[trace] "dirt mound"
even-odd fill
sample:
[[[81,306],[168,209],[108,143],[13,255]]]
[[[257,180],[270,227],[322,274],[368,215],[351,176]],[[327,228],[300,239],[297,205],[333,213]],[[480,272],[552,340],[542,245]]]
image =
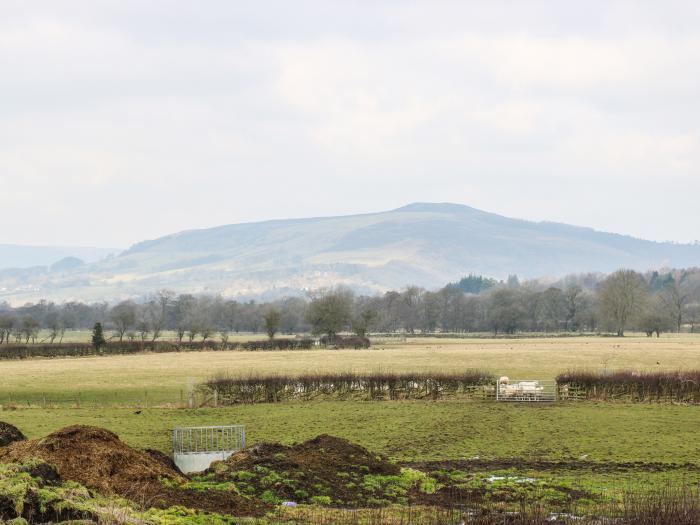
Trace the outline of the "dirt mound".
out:
[[[152,449],[145,449],[144,452],[150,456],[150,457],[159,462],[162,466],[175,472],[178,474],[182,475],[182,473],[175,463],[172,457],[158,450]]]
[[[200,478],[206,481],[233,482],[242,493],[255,495],[270,503],[278,503],[286,500],[340,505],[364,505],[371,504],[372,491],[362,487],[369,479],[378,480],[400,476],[400,467],[358,445],[341,438],[325,435],[293,446],[264,443],[231,455],[226,461],[214,463]]]
[[[55,432],[42,439],[17,442],[0,451],[0,460],[11,460],[18,461],[32,457],[40,458],[48,463],[56,466],[62,478],[76,481],[105,494],[116,494],[127,496],[135,491],[143,490],[144,486],[156,484],[160,486],[160,479],[176,481],[181,479],[178,473],[170,469],[144,452],[132,448],[120,441],[117,435],[105,429],[87,426],[70,426]]]
[[[69,426],[40,439],[16,442],[0,450],[0,462],[19,462],[32,458],[39,458],[56,467],[62,479],[76,481],[103,494],[118,495],[145,505],[163,508],[176,505],[229,514],[250,514],[255,510],[249,501],[228,492],[215,490],[205,494],[178,487],[188,481],[185,477],[165,461],[162,454],[156,457],[151,453],[135,449],[120,441],[117,435],[102,428],[87,426]]]
[[[360,468],[364,473],[378,475],[397,475],[400,471],[400,467],[387,461],[384,457],[371,453],[366,449],[345,439],[327,435],[322,435],[294,446],[264,443],[245,450],[233,455],[224,462],[231,468],[238,471],[260,466],[275,467],[276,471],[281,467],[293,467],[309,473],[321,475],[328,472],[336,473],[341,470]]]
[[[26,438],[20,430],[16,427],[8,423],[2,422],[0,420],[0,447],[6,446],[14,442],[21,441],[25,440]]]

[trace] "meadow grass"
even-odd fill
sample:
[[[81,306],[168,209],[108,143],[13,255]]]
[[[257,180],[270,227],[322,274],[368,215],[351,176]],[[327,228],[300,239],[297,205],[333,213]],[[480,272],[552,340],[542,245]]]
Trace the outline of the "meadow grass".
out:
[[[518,339],[410,338],[403,340],[392,338],[376,340],[371,350],[360,350],[230,351],[214,351],[65,358],[0,361],[0,403],[34,401],[46,395],[49,399],[74,398],[80,391],[83,401],[123,401],[150,399],[150,403],[174,403],[191,387],[221,373],[236,376],[341,372],[450,372],[477,369],[518,378],[553,379],[558,374],[571,369],[608,370],[622,369],[643,370],[700,369],[700,334],[672,334],[660,338],[632,337],[619,338],[597,337],[573,337]]]
[[[346,438],[399,461],[413,461],[480,458],[521,458],[529,460],[584,460],[593,464],[608,462],[630,462],[697,463],[700,456],[700,408],[693,406],[667,405],[578,403],[532,406],[461,401],[386,401],[368,402],[342,401],[245,405],[224,408],[186,409],[145,409],[138,413],[133,409],[97,408],[65,409],[45,409],[33,408],[0,411],[0,420],[15,424],[30,437],[40,437],[65,426],[75,424],[95,425],[116,431],[128,444],[170,451],[171,428],[182,426],[245,424],[249,443],[268,441],[288,443],[299,442],[324,433]]]

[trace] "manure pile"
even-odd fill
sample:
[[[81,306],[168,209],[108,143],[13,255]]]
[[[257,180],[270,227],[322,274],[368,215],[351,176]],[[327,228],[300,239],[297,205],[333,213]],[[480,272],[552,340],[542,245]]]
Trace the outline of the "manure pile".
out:
[[[21,441],[25,440],[26,438],[20,430],[16,427],[8,423],[2,422],[0,420],[0,447],[6,446],[14,442]]]
[[[402,469],[385,458],[371,453],[366,449],[345,439],[326,435],[322,435],[305,442],[290,446],[271,443],[263,443],[238,452],[224,461],[215,463],[197,478],[202,481],[234,483],[241,493],[255,495],[271,503],[290,501],[301,503],[318,503],[337,506],[370,506],[396,501],[410,488],[402,477]],[[398,490],[391,490],[393,497],[388,496],[386,489],[389,484]]]
[[[57,431],[41,439],[18,441],[0,449],[0,463],[20,463],[36,457],[56,467],[61,479],[75,481],[102,494],[121,496],[133,501],[160,508],[165,508],[177,505],[225,514],[246,515],[258,514],[263,511],[262,505],[227,491],[212,489],[202,493],[182,486],[187,483],[187,478],[169,464],[167,456],[150,451],[142,451],[131,447],[120,440],[116,434],[101,428],[89,426],[70,426]]]
[[[0,462],[15,462],[37,457],[57,467],[62,478],[76,481],[103,494],[116,494],[128,497],[131,493],[138,494],[145,490],[151,493],[153,485],[163,486],[159,480],[185,481],[180,474],[164,465],[146,453],[131,447],[122,442],[116,434],[102,428],[87,426],[70,426],[57,431],[41,439],[18,441],[5,448],[0,450]]]

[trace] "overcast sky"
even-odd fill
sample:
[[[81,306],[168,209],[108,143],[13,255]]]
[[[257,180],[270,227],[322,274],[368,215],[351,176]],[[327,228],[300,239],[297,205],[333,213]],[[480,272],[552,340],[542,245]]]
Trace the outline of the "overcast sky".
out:
[[[272,1],[2,0],[0,19],[0,243],[90,245],[116,247],[186,229],[274,218],[345,214],[385,210],[416,201],[454,201],[513,217],[564,222],[659,240],[693,241],[700,236],[700,2],[526,1]]]

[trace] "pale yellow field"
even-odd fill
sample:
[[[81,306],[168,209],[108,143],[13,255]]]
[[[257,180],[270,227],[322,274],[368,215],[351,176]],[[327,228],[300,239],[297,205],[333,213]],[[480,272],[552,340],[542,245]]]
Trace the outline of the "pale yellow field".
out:
[[[146,390],[173,394],[223,371],[234,375],[265,374],[300,374],[308,372],[382,371],[457,371],[469,368],[477,368],[516,378],[549,379],[568,369],[626,369],[649,370],[700,369],[700,334],[665,335],[661,339],[641,337],[609,338],[589,337],[514,339],[446,339],[410,338],[404,341],[379,339],[370,350],[328,350],[257,352],[228,351],[224,352],[198,352],[12,361],[0,361],[0,395],[45,392],[142,392]]]

